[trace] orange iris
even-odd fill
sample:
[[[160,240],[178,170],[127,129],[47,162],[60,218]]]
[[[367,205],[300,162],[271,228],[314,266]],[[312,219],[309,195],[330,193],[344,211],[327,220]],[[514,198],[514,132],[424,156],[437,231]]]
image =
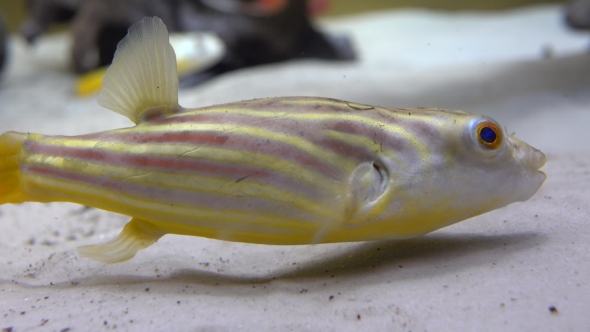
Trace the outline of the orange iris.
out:
[[[477,124],[476,134],[477,132],[477,138],[480,143],[486,147],[490,149],[497,149],[501,145],[502,141],[502,132],[498,126],[494,123],[487,121]]]

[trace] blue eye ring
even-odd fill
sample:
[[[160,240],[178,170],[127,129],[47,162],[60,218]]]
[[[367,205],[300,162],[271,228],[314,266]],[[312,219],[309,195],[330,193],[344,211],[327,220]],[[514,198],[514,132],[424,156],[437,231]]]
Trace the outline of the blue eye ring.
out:
[[[489,121],[485,121],[478,124],[476,130],[477,138],[480,144],[481,144],[487,148],[495,150],[495,149],[499,148],[502,142],[502,132],[498,126],[494,123]]]

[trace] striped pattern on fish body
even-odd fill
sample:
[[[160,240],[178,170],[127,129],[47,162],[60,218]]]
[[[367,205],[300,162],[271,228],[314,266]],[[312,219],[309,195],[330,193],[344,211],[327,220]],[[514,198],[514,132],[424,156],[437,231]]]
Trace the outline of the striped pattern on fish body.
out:
[[[42,193],[45,200],[75,201],[87,205],[105,204],[101,208],[110,209],[118,201],[130,202],[115,211],[144,218],[163,213],[162,221],[169,221],[170,217],[188,224],[198,223],[215,229],[239,231],[241,227],[258,228],[257,233],[270,233],[265,243],[311,243],[320,228],[331,221],[336,225],[354,224],[355,213],[361,203],[351,190],[359,185],[359,178],[352,178],[353,173],[361,164],[370,163],[369,175],[373,175],[380,159],[394,159],[400,171],[418,171],[420,161],[429,153],[418,135],[425,135],[425,121],[435,119],[427,111],[415,112],[413,117],[405,110],[389,110],[318,98],[280,98],[257,100],[182,112],[176,115],[140,124],[135,127],[75,137],[31,136],[24,145],[22,168],[28,179],[27,186],[32,195]],[[61,189],[69,185],[83,182],[85,190],[66,193]],[[284,239],[275,237],[281,230],[288,236]],[[384,126],[385,117],[395,126]],[[250,215],[256,216],[249,223],[244,221]],[[372,237],[381,238],[382,231]],[[303,103],[315,106],[302,108]],[[358,236],[358,231],[347,236]],[[94,194],[88,188],[98,190]]]
[[[120,45],[113,64],[107,73],[99,103],[137,122],[134,127],[72,137],[9,133],[0,137],[0,159],[3,144],[8,147],[5,154],[18,160],[18,172],[13,165],[8,169],[18,181],[5,196],[5,202],[40,201],[65,201],[78,203],[132,216],[132,220],[117,238],[106,244],[81,248],[80,254],[106,262],[125,261],[166,233],[201,236],[227,240],[268,244],[302,244],[368,240],[416,236],[513,202],[528,199],[546,178],[538,169],[546,161],[541,152],[512,137],[505,137],[493,119],[461,112],[432,109],[391,109],[324,98],[294,97],[261,99],[195,109],[178,107],[176,67],[165,27],[158,19],[145,19],[133,27]],[[478,143],[482,123],[496,131],[498,146],[492,148]],[[147,45],[157,50],[137,60],[133,49]],[[481,189],[490,191],[486,197],[481,197]]]

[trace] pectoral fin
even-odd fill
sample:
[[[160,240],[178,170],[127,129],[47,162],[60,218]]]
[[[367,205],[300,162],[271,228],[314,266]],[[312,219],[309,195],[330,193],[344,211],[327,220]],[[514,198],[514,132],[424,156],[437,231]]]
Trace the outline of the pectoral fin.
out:
[[[134,122],[137,123],[153,117],[152,115],[165,115],[173,113],[180,109],[178,102],[178,81],[176,59],[175,53],[169,41],[167,28],[158,17],[147,17],[133,25],[129,30],[128,34],[118,45],[112,64],[107,71],[103,80],[103,87],[97,102],[102,106],[127,117]]]
[[[315,235],[311,243],[315,244],[330,241],[330,235],[341,227],[343,223],[347,223],[356,220],[362,219],[373,207],[383,195],[387,188],[389,180],[389,174],[385,166],[381,162],[377,161],[363,163],[358,166],[351,174],[343,191],[342,199],[338,195],[334,195],[336,198],[333,203],[326,206],[332,213],[333,218],[327,219]]]
[[[386,168],[378,161],[374,161],[360,164],[352,174],[350,180],[350,186],[348,210],[347,212],[350,218],[357,218],[368,212],[375,203],[383,194],[387,188],[389,180],[389,174]]]
[[[125,261],[134,257],[139,250],[147,248],[154,243],[165,234],[163,231],[149,222],[135,218],[134,217],[124,228],[117,237],[110,241],[99,245],[95,245],[78,247],[78,252],[81,256],[105,263],[116,263]]]

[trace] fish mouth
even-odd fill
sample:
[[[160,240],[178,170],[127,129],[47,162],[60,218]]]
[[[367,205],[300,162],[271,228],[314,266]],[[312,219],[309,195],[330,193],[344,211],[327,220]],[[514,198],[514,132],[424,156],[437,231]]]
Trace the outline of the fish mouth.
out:
[[[535,159],[533,161],[534,167],[540,175],[541,174],[545,180],[547,176],[546,173],[540,170],[546,163],[547,162],[547,158],[545,154],[541,151],[533,147],[530,148],[534,151],[534,157],[531,159]]]
[[[545,172],[538,170],[537,173],[538,175],[542,176],[542,180],[539,182],[543,183],[547,178],[547,176]]]
[[[540,170],[546,163],[547,162],[547,158],[545,154],[539,150],[535,148],[531,147],[534,152],[535,158],[535,166],[538,175],[542,177],[542,178],[540,182],[542,185],[547,178],[547,177],[546,173]]]
[[[535,161],[536,165],[535,166],[538,170],[544,166],[546,164],[547,160],[546,155],[541,151],[540,150],[533,147],[530,148],[534,151]]]
[[[522,189],[517,189],[515,193],[518,196],[517,201],[525,201],[531,198],[539,189],[543,184],[547,178],[546,173],[540,170],[547,163],[547,157],[543,152],[512,136],[513,137],[508,137],[509,146],[516,164],[516,166],[520,171],[519,187]]]
[[[537,149],[514,137],[510,137],[509,139],[513,145],[517,157],[521,162],[525,168],[543,177],[541,183],[543,183],[547,176],[546,173],[540,170],[547,162],[547,157],[541,150]]]

